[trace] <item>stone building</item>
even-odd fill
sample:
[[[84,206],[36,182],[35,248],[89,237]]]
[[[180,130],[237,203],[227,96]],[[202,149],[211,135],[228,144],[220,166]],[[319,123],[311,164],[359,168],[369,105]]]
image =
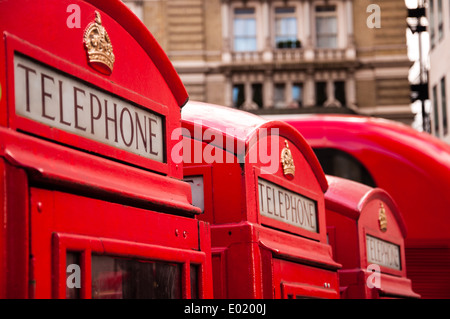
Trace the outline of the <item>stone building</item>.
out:
[[[132,1],[126,0],[126,4],[137,14],[157,39],[173,63],[187,89],[191,99],[246,109],[256,113],[357,113],[395,119],[411,125],[414,115],[411,110],[408,74],[411,63],[408,58],[405,32],[407,11],[404,1],[400,0],[190,0],[150,0]]]
[[[431,133],[446,142],[450,143],[449,121],[450,105],[450,62],[449,58],[450,46],[450,5],[449,1],[437,0],[427,0],[427,16],[429,24],[430,46],[429,59],[430,63],[428,73],[429,95],[431,102]]]

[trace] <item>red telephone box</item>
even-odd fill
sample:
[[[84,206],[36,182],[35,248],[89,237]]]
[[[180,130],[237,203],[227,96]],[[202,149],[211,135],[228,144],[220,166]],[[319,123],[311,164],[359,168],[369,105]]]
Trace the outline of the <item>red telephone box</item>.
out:
[[[325,216],[324,193],[328,187],[326,179],[317,159],[309,146],[296,130],[283,122],[265,120],[260,117],[242,111],[210,104],[189,102],[182,111],[184,170],[185,180],[191,182],[194,204],[204,212],[196,217],[211,224],[211,230],[214,298],[339,298],[339,287],[337,269],[341,266],[332,259],[331,247],[327,244]]]
[[[186,91],[167,57],[148,30],[120,0],[94,0],[40,1],[9,0],[0,2],[0,29],[2,33],[0,48],[0,134],[0,298],[212,298],[209,225],[193,217],[201,211],[191,204],[190,186],[182,180],[182,165],[173,162],[169,154],[178,141],[171,139],[168,133],[180,126],[180,109],[188,99]]]
[[[405,250],[406,227],[403,218],[391,196],[381,188],[374,188],[342,178],[327,176],[329,187],[325,194],[326,218],[329,241],[333,248],[333,255],[336,261],[342,264],[339,274],[342,298],[368,298],[419,298],[420,296],[413,291],[411,281],[406,277]]]

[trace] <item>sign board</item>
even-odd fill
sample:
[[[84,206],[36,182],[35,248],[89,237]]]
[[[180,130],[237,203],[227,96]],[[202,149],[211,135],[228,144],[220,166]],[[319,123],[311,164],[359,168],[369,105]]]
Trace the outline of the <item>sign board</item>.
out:
[[[158,115],[118,97],[89,85],[82,81],[25,57],[17,54],[14,57],[15,96],[15,110],[18,115],[61,130],[160,162],[164,162],[164,149],[163,118]]]
[[[368,263],[375,264],[397,270],[401,270],[400,253],[400,247],[394,244],[377,238],[366,234],[366,243],[367,257]]]
[[[317,233],[318,231],[316,202],[297,193],[288,190],[261,178],[258,178],[259,206],[260,215],[270,218]]]

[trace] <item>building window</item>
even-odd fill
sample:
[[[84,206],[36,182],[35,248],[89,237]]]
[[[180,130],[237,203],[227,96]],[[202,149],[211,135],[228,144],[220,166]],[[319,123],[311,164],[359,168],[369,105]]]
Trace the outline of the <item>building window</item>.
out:
[[[260,108],[264,107],[263,106],[263,96],[262,91],[263,93],[262,87],[263,87],[261,83],[253,83],[252,86],[252,101]]]
[[[234,21],[233,25],[234,35],[234,50],[242,52],[249,51],[257,51],[256,27],[255,8],[236,8],[234,11]]]
[[[316,86],[315,90],[316,94],[316,105],[319,106],[323,106],[324,104],[327,100],[327,84],[328,83],[320,81],[322,82],[316,82]]]
[[[376,187],[376,183],[371,175],[364,165],[351,155],[345,152],[331,148],[315,148],[314,151],[325,173],[326,174],[340,177],[352,180],[372,187]]]
[[[233,98],[232,96],[233,101],[233,105],[235,108],[239,108],[245,101],[245,88],[244,84],[235,84],[233,87],[233,93],[232,91]]]
[[[434,127],[435,135],[438,136],[439,136],[439,123],[438,108],[437,91],[437,87],[436,85],[432,87],[433,100],[433,104],[434,122]]]
[[[133,1],[127,0],[129,1],[124,0],[123,2],[142,22],[143,20],[143,16],[144,14],[143,9],[143,5],[142,1]]]
[[[244,84],[234,84],[232,94],[233,103],[233,107],[240,108],[248,110],[252,110],[263,107],[263,87],[262,83],[246,83]]]
[[[274,89],[274,104],[275,108],[284,108],[286,104],[285,103],[285,95],[286,97],[285,91],[285,87],[286,87],[284,83],[276,83]]]
[[[446,96],[446,82],[445,77],[443,77],[440,82],[441,90],[441,105],[443,124],[443,134],[446,135],[448,134],[448,124],[447,115]]]
[[[341,106],[346,106],[346,102],[345,85],[345,81],[338,81],[334,82],[334,95],[336,100],[340,102]]]
[[[443,37],[443,31],[444,33],[443,24],[443,15],[442,0],[438,0],[438,32],[439,42]]]
[[[316,6],[315,10],[316,16],[316,46],[319,48],[337,48],[337,19],[336,6],[332,5],[328,5],[324,6]]]
[[[294,83],[292,87],[292,105],[289,106],[293,107],[302,107],[303,91],[303,84],[301,83]]]
[[[299,48],[301,45],[297,35],[297,19],[295,15],[295,7],[279,7],[275,9],[275,44],[277,48]]]
[[[430,19],[429,23],[430,35],[430,39],[431,47],[434,48],[435,44],[435,21],[434,4],[434,0],[429,0],[429,19]]]

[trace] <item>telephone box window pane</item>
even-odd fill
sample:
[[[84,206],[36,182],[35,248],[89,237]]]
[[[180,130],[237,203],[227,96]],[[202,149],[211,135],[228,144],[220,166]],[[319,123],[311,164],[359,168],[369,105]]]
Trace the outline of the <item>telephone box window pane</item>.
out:
[[[198,285],[198,271],[199,267],[196,265],[192,265],[191,263],[190,268],[190,277],[191,295],[191,299],[197,299],[199,298]]]
[[[98,256],[92,255],[92,299],[181,299],[181,265],[172,263],[149,261],[142,261],[130,259],[117,258],[108,256]]]
[[[188,182],[190,184],[192,196],[192,200],[193,206],[200,208],[203,213],[204,211],[204,185],[203,176],[201,175],[199,176],[189,176],[184,178],[184,181]]]
[[[67,252],[66,257],[66,299],[79,299],[81,290],[81,269],[80,262],[81,258],[79,253],[73,252]]]

